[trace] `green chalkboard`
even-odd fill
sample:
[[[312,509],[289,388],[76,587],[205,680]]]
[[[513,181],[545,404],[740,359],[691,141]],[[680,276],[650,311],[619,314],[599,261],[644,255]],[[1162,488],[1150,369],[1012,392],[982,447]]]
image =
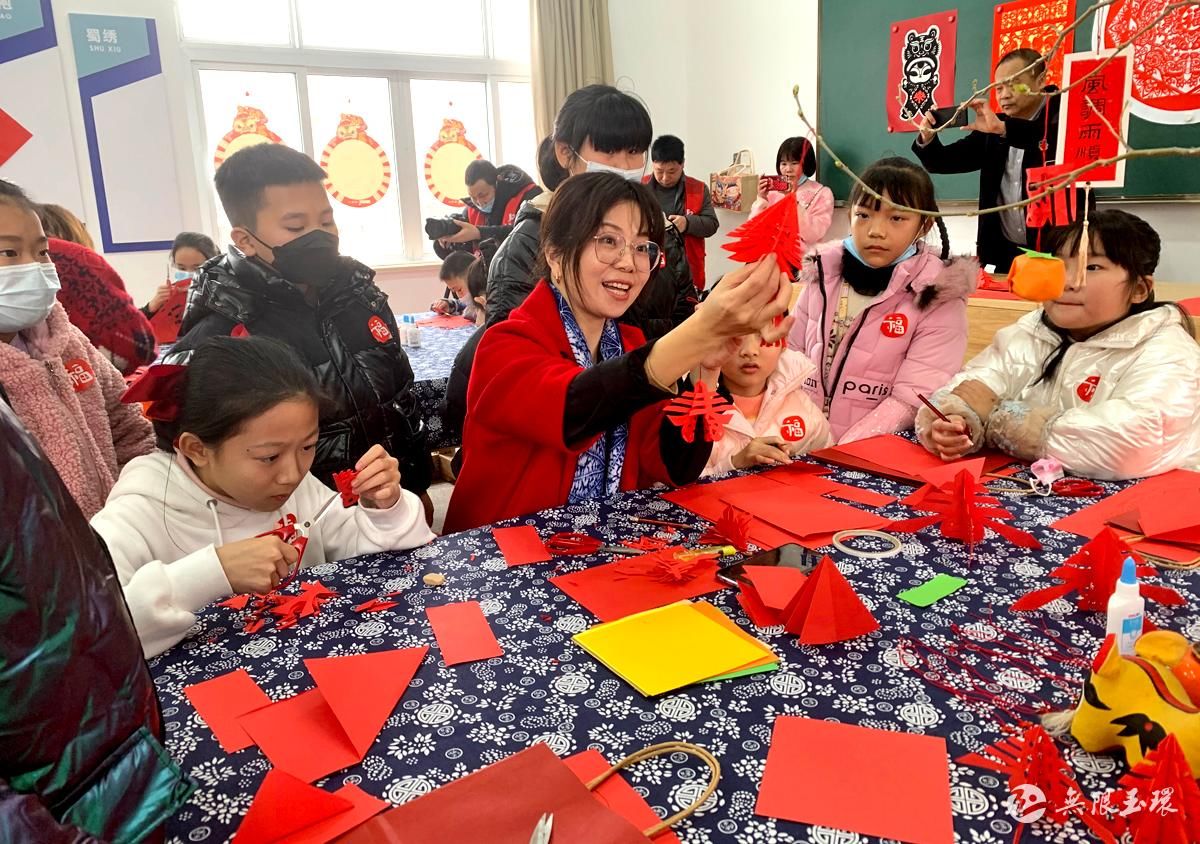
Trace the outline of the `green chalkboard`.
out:
[[[956,8],[958,12],[955,88],[960,101],[970,93],[973,79],[981,88],[990,82],[993,13],[996,3],[991,0],[961,0],[957,4],[943,0],[820,0],[819,130],[847,165],[859,173],[877,158],[898,154],[915,160],[910,148],[916,133],[889,133],[885,116],[890,23]],[[1099,191],[1100,196],[1177,199],[1200,197],[1200,162],[1193,158],[1134,159],[1127,163],[1125,188]],[[1200,147],[1200,125],[1167,125],[1151,123],[1134,116],[1130,118],[1129,143],[1135,148],[1170,146]],[[973,174],[933,176],[940,201],[978,199],[978,176]],[[819,174],[822,181],[831,187],[838,200],[847,198],[852,180],[834,166],[831,157],[822,152]],[[1076,32],[1075,50],[1091,49],[1091,26],[1086,25]]]

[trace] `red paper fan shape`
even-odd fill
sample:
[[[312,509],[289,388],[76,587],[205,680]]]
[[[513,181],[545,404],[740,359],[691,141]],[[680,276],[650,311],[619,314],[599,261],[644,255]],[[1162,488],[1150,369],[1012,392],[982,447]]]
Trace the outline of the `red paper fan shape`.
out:
[[[342,506],[346,508],[353,506],[358,502],[359,496],[353,492],[352,485],[357,475],[357,471],[351,469],[334,473],[332,477],[337,490],[341,496]]]
[[[750,514],[738,510],[727,504],[721,516],[714,525],[709,528],[699,540],[701,544],[722,545],[732,545],[743,553],[747,552],[750,539],[749,534],[752,518]]]
[[[827,644],[857,638],[879,628],[879,623],[832,561],[826,555],[812,571],[786,611],[785,628],[804,644]]]
[[[1026,611],[1038,609],[1056,599],[1077,592],[1076,605],[1084,611],[1104,611],[1119,579],[1126,557],[1132,557],[1137,564],[1137,575],[1142,578],[1155,574],[1155,570],[1119,538],[1111,528],[1105,528],[1050,574],[1053,579],[1061,580],[1060,584],[1029,592],[1011,605],[1012,611]],[[1184,597],[1169,587],[1139,582],[1139,592],[1144,597],[1165,605],[1184,605]]]
[[[984,538],[986,528],[990,528],[1002,537],[1019,546],[1036,549],[1043,547],[1035,537],[999,520],[1012,518],[1012,514],[998,506],[998,500],[992,496],[980,494],[988,491],[964,468],[949,484],[937,489],[931,489],[920,498],[920,508],[933,511],[938,515],[895,521],[890,525],[891,529],[901,532],[913,532],[939,523],[943,537],[962,541],[971,549]]]
[[[797,202],[789,195],[782,198],[756,216],[752,217],[729,234],[730,241],[721,247],[730,252],[733,260],[748,264],[756,262],[768,255],[774,254],[778,267],[782,272],[789,273],[802,267],[803,251],[800,240]]]
[[[732,416],[732,406],[725,398],[714,392],[710,391],[704,381],[698,381],[693,390],[684,393],[666,404],[665,412],[670,421],[681,428],[681,435],[685,442],[690,443],[694,441],[698,421],[703,423],[702,435],[705,441],[716,442],[720,440],[728,423]]]

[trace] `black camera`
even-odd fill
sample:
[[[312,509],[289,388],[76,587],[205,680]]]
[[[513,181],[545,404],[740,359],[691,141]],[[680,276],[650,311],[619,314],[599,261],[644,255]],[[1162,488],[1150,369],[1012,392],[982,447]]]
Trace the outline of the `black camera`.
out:
[[[436,240],[453,236],[459,233],[461,227],[456,223],[455,218],[445,217],[443,218],[427,218],[425,224],[425,231],[429,240]]]

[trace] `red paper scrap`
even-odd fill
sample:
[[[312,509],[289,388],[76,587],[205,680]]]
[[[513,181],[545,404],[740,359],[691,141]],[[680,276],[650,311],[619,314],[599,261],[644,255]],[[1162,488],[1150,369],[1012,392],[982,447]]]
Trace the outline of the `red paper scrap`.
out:
[[[234,837],[235,844],[268,844],[286,840],[315,824],[323,822],[350,811],[353,804],[345,798],[312,786],[281,769],[269,769]]]
[[[800,491],[793,491],[786,495],[766,492],[747,493],[726,497],[726,502],[793,535],[801,538],[832,533],[848,529],[878,529],[888,524],[890,520],[849,505]]]
[[[349,801],[352,805],[351,809],[310,826],[294,834],[287,839],[287,844],[328,844],[359,826],[381,812],[391,808],[387,801],[378,799],[367,793],[356,785],[349,784],[336,791],[333,795]]]
[[[184,688],[184,693],[227,753],[236,752],[254,743],[239,723],[239,719],[242,715],[272,704],[271,700],[244,669],[239,669]]]
[[[539,536],[536,528],[530,525],[523,525],[514,527],[496,528],[492,530],[493,536],[509,567],[550,560],[552,556]]]
[[[353,491],[352,486],[357,476],[358,472],[351,469],[333,473],[332,477],[337,490],[341,497],[342,507],[347,508],[353,506],[358,503],[359,496]]]
[[[437,316],[417,321],[416,325],[423,327],[428,327],[442,329],[454,329],[475,326],[474,322],[462,316],[441,314]]]
[[[216,606],[229,608],[239,610],[246,608],[251,596],[247,594],[235,595],[228,599],[217,603]]]
[[[721,247],[731,253],[732,260],[742,263],[752,264],[769,255],[773,255],[780,271],[788,274],[802,267],[804,253],[801,245],[798,206],[796,202],[781,202],[773,204],[759,214],[751,217],[728,234],[729,241]]]
[[[644,830],[657,825],[661,819],[641,796],[618,772],[603,782],[591,792],[595,798],[639,829]],[[563,764],[584,784],[607,772],[612,766],[598,750],[590,749],[562,759]],[[653,838],[654,844],[680,844],[678,837],[671,830],[666,830]]]
[[[644,558],[639,557],[607,564],[551,578],[550,582],[604,622],[613,621],[635,613],[711,593],[729,587],[715,576],[716,566],[711,566],[698,577],[682,583],[667,582],[651,577],[629,576],[629,564]]]
[[[703,381],[698,381],[694,388],[669,401],[665,407],[665,414],[670,421],[681,429],[681,436],[686,443],[693,443],[698,425],[704,441],[717,442],[722,438],[725,428],[732,416],[732,405],[725,398],[709,389]]]
[[[398,606],[398,602],[385,600],[377,598],[373,598],[368,601],[354,607],[354,611],[364,614],[379,612],[394,608]]]
[[[426,608],[426,613],[441,652],[444,663],[448,666],[502,656],[503,652],[477,600]]]
[[[824,557],[807,577],[801,588],[783,613],[786,629],[804,644],[828,644],[856,638],[879,629],[879,623],[829,557]]]
[[[361,761],[403,694],[428,650],[425,646],[367,654],[306,660],[305,664],[318,687],[242,716],[241,724],[275,767],[286,771],[309,783]]]
[[[941,738],[798,717],[781,715],[776,718],[755,810],[755,814],[919,844],[953,844],[954,838],[946,741]]]

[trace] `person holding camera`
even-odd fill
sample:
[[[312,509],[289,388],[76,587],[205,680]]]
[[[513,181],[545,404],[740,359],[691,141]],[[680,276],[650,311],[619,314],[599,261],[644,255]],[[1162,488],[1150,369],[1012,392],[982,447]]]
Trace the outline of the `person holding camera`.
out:
[[[429,218],[426,222],[426,235],[435,242],[435,254],[444,259],[453,251],[474,251],[474,247],[480,240],[492,239],[501,244],[511,231],[516,220],[517,212],[522,203],[542,193],[542,189],[521,169],[513,165],[503,165],[498,168],[489,161],[480,158],[467,166],[464,177],[468,190],[468,196],[461,198],[465,208],[457,214],[442,218]]]
[[[797,203],[801,246],[804,253],[809,254],[823,240],[831,225],[834,206],[834,199],[831,189],[815,180],[817,161],[813,145],[807,138],[796,136],[784,139],[778,149],[776,159],[776,176],[764,176],[759,180],[758,197],[752,206],[749,216],[754,217],[784,197],[789,197]]]

